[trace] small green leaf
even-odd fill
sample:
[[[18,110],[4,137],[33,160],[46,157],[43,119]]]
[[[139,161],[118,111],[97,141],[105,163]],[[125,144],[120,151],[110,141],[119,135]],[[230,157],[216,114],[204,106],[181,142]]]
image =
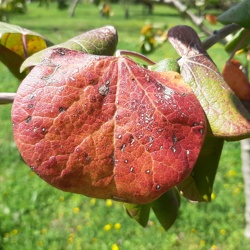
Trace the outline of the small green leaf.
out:
[[[48,50],[56,48],[65,48],[73,50],[77,50],[91,54],[100,55],[113,55],[115,51],[118,42],[118,38],[116,30],[113,26],[106,26],[104,27],[88,31],[65,42],[51,47],[41,51],[26,59],[21,67],[21,73],[25,68],[37,65],[42,61],[44,57]]]
[[[249,29],[250,27],[250,2],[249,0],[245,0],[245,1],[239,3],[230,8],[219,16],[217,20],[222,23],[224,24],[228,24],[235,23],[245,28]]]
[[[249,45],[250,41],[250,30],[244,29],[242,29],[238,31],[229,42],[225,45],[225,49],[228,53],[232,53],[235,49],[236,47],[238,51],[239,50],[245,48]]]
[[[210,201],[213,188],[213,185],[218,166],[223,146],[224,142],[223,138],[214,137],[211,132],[207,132],[204,143],[200,152],[200,154],[194,168],[189,177],[182,182],[178,185],[179,190],[182,192],[183,196],[190,200],[195,201]]]
[[[142,204],[144,205],[134,204],[124,203],[124,205],[126,209],[127,214],[132,218],[136,220],[141,226],[146,227],[148,222],[150,211],[150,204]]]
[[[179,66],[176,60],[177,59],[167,58],[165,59],[164,59],[153,65],[148,66],[148,69],[154,71],[160,72],[169,71],[174,71],[179,72]]]
[[[161,224],[164,229],[167,230],[170,228],[175,221],[178,215],[178,211],[180,206],[180,198],[178,190],[176,188],[172,188],[165,193],[156,200],[152,202],[151,206],[157,218]]]
[[[201,42],[196,33],[191,27],[185,26],[177,26],[169,30],[169,41],[180,55],[181,57],[178,62],[180,66],[181,75],[187,84],[188,83],[197,97],[204,111],[205,112],[214,136],[220,137],[226,140],[238,140],[250,137],[250,115],[239,99],[229,87],[226,83],[213,62],[203,47]]]

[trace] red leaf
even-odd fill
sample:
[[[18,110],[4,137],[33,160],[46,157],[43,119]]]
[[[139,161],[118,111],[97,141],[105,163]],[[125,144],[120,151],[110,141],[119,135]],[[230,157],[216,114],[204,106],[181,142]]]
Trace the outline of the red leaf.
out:
[[[238,97],[242,100],[250,100],[250,85],[246,75],[244,73],[240,68],[242,66],[240,62],[239,61],[234,59],[226,63],[223,69],[222,75],[224,79],[226,82]]]
[[[95,56],[65,49],[55,49],[46,56],[42,63],[34,68],[21,84],[13,105],[12,113],[15,141],[24,159],[31,168],[47,182],[62,190],[99,198],[111,198],[132,203],[148,203],[157,198],[189,175],[199,154],[204,138],[206,130],[206,120],[199,103],[189,86],[183,82],[178,73],[172,72],[153,72],[139,66],[131,60],[121,57]]]

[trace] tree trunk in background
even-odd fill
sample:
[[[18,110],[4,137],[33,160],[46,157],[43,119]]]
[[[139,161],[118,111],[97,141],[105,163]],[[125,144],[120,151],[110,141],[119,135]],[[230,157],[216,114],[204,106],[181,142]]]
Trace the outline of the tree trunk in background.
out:
[[[75,9],[79,1],[80,0],[74,0],[71,5],[70,10],[70,14],[69,12],[70,17],[73,17],[75,12]]]
[[[244,181],[245,201],[246,204],[245,211],[246,226],[245,231],[245,237],[250,238],[250,139],[245,139],[241,141],[241,154],[242,166],[242,170]]]

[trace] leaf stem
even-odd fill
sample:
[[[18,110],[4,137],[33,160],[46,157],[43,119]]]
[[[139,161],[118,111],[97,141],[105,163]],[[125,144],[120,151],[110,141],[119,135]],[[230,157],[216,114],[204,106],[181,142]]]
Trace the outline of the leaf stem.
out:
[[[139,53],[131,51],[125,50],[119,50],[117,51],[116,52],[116,57],[123,55],[135,57],[140,59],[144,61],[150,65],[154,65],[156,63],[152,61],[152,60],[145,56]]]
[[[22,40],[24,53],[24,57],[27,58],[28,58],[28,52],[27,45],[26,36],[24,33],[22,36]]]
[[[208,49],[218,42],[223,40],[225,37],[234,32],[238,30],[243,27],[236,24],[230,24],[223,27],[223,28],[219,30],[215,30],[212,35],[202,42],[203,46],[206,50]],[[225,44],[226,42],[227,41],[222,42]]]
[[[0,104],[6,104],[13,103],[16,93],[8,93],[2,92],[4,93],[0,93]]]

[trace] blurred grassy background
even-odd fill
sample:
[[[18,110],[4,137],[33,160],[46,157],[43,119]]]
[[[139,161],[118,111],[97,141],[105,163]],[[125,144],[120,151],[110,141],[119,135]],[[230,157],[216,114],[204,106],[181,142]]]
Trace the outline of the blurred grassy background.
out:
[[[208,204],[191,203],[183,199],[178,220],[168,232],[164,232],[152,213],[149,224],[146,228],[142,228],[127,216],[121,203],[117,203],[110,200],[97,200],[74,194],[66,193],[49,186],[31,171],[20,158],[13,139],[10,115],[11,105],[1,105],[0,110],[0,249],[9,250],[17,249],[22,250],[33,250],[37,249],[52,250],[107,250],[129,249],[148,250],[183,249],[187,250],[204,249],[243,250],[250,249],[250,242],[244,238],[244,194],[241,167],[239,142],[225,144],[214,188],[214,200]],[[118,49],[124,49],[138,51],[138,47],[141,27],[147,22],[171,27],[180,24],[192,25],[188,20],[183,20],[175,10],[162,6],[155,6],[154,15],[143,15],[141,5],[131,6],[129,19],[124,19],[124,9],[119,5],[111,5],[114,15],[107,19],[101,18],[97,7],[84,2],[78,5],[74,18],[69,18],[67,10],[58,11],[55,4],[51,3],[49,9],[38,7],[37,3],[28,4],[28,13],[24,15],[14,15],[10,17],[10,22],[40,33],[56,43],[62,42],[85,31],[107,25],[114,25],[118,31],[119,37]],[[16,91],[19,83],[1,63],[0,66],[0,92]],[[158,61],[166,57],[178,57],[170,45],[167,43],[150,55],[151,60]],[[228,56],[220,45],[216,45],[208,51],[220,69]]]

